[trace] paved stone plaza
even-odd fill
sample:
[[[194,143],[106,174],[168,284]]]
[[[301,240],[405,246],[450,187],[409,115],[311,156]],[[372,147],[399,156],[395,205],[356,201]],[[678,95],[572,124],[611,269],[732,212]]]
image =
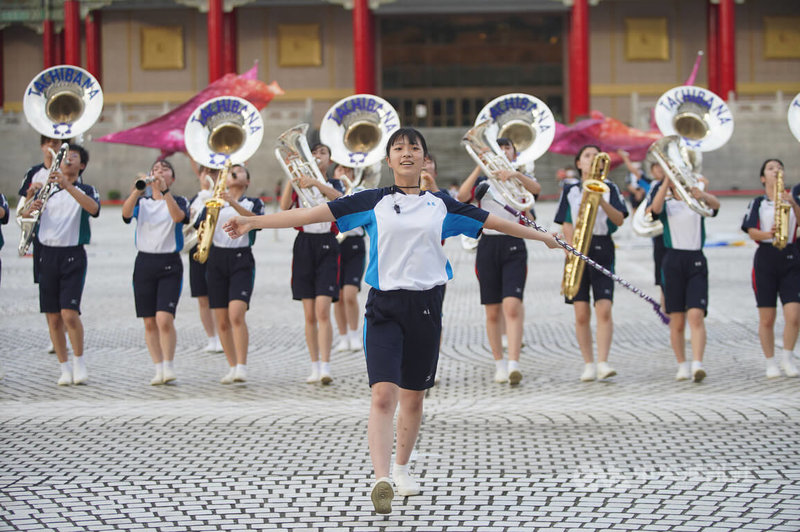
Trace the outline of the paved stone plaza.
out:
[[[131,278],[134,254],[132,227],[123,225],[118,207],[105,207],[94,221],[83,310],[89,377],[88,385],[59,387],[56,357],[46,353],[47,329],[31,277],[31,260],[16,257],[17,229],[13,223],[3,228],[0,358],[6,376],[0,383],[1,458],[0,467],[0,530],[229,530],[252,529],[339,530],[533,530],[537,529],[706,530],[799,530],[800,526],[800,379],[766,379],[757,333],[757,315],[749,279],[754,247],[738,229],[747,200],[724,199],[720,216],[708,222],[711,288],[706,357],[707,379],[701,384],[674,381],[676,366],[665,327],[648,304],[618,285],[614,313],[616,326],[611,360],[619,375],[605,382],[580,383],[582,364],[573,332],[572,310],[558,296],[564,254],[531,242],[521,386],[495,385],[473,269],[474,258],[454,238],[445,246],[456,273],[446,295],[440,385],[428,392],[422,431],[412,465],[425,491],[418,497],[396,498],[391,516],[374,515],[368,494],[372,474],[365,435],[370,395],[361,352],[333,358],[334,383],[327,387],[304,383],[308,368],[301,303],[290,301],[289,270],[293,231],[261,231],[254,249],[257,265],[255,294],[248,317],[251,336],[248,383],[228,386],[218,384],[227,369],[224,355],[201,352],[205,342],[195,303],[185,292],[178,310],[177,383],[150,387],[152,368],[144,343],[142,322],[134,317]],[[649,242],[623,229],[617,240],[617,273],[656,298]],[[537,205],[541,219],[550,221],[556,204]]]

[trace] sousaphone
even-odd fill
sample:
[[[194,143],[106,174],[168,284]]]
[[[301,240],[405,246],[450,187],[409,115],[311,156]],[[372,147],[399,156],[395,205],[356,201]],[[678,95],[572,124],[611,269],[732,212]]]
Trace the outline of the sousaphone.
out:
[[[795,138],[800,142],[800,93],[798,93],[792,101],[789,107],[787,115],[787,119],[790,130]]]

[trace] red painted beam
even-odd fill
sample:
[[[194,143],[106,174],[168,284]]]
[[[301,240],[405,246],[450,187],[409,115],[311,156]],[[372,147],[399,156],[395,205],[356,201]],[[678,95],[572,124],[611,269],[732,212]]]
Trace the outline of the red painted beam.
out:
[[[373,16],[369,9],[368,0],[354,0],[352,20],[353,26],[354,72],[355,93],[374,94],[376,89],[375,76],[375,49],[373,23]]]
[[[735,14],[734,0],[720,0],[719,9],[719,25],[720,29],[719,34],[720,60],[719,64],[720,76],[720,96],[727,101],[729,97],[729,92],[736,92],[736,86]]]
[[[102,86],[102,54],[101,31],[101,13],[98,11],[93,11],[86,16],[85,20],[86,42],[87,69],[95,78]]]
[[[64,5],[64,63],[75,66],[81,66],[80,25],[80,16],[79,1],[75,0],[65,0]]]
[[[569,43],[569,123],[574,122],[579,116],[589,115],[589,52],[588,41],[589,37],[588,24],[588,5],[587,0],[574,0],[571,13]]]
[[[223,74],[223,65],[222,60],[224,44],[223,39],[223,17],[222,0],[208,0],[208,14],[207,18],[208,34],[208,63],[209,83],[219,79]]]
[[[224,42],[223,55],[223,73],[237,73],[238,55],[237,28],[237,15],[236,8],[230,12],[223,13]]]
[[[720,95],[719,83],[719,10],[717,5],[708,0],[707,11],[707,43],[705,56],[707,60],[708,84],[709,90]]]

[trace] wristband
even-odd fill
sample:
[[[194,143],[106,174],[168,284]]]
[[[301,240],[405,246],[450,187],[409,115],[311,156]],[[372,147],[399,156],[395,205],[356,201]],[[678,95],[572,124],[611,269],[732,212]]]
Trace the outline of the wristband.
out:
[[[163,190],[161,191],[162,195],[163,195],[169,192],[170,191],[169,187],[165,190]]]

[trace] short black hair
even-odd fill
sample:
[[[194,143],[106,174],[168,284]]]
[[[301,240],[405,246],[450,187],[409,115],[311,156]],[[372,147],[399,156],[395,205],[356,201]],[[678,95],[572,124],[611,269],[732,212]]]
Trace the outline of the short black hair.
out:
[[[580,168],[579,168],[577,164],[583,152],[587,149],[591,148],[595,148],[598,152],[602,151],[599,146],[592,144],[588,144],[581,147],[577,153],[574,160],[575,164],[575,168],[576,168],[580,177],[582,177],[582,172]]]
[[[397,139],[402,138],[406,140],[411,144],[419,144],[423,149],[424,156],[428,156],[429,154],[426,142],[422,134],[416,129],[409,127],[403,127],[394,132],[389,138],[386,145],[386,157],[388,158],[390,154],[391,148],[397,141]]]
[[[234,168],[238,167],[243,169],[245,173],[248,182],[249,182],[251,178],[250,173],[248,168],[242,164],[235,164],[230,168]]]
[[[171,162],[164,158],[158,158],[151,166],[151,170],[157,164],[161,164],[167,167],[171,170],[173,180],[177,179],[176,178],[176,175],[175,170]]]
[[[776,158],[771,158],[766,160],[765,160],[762,165],[760,170],[759,177],[765,177],[765,174],[764,174],[766,167],[769,162],[776,162],[780,164],[783,169],[784,165],[782,161]]]
[[[78,144],[74,144],[70,143],[69,146],[68,151],[75,151],[79,153],[80,157],[80,161],[84,166],[88,166],[89,158],[89,154],[87,150],[82,146]]]
[[[318,142],[311,146],[310,151],[312,152],[319,148],[319,147],[323,147],[327,149],[329,155],[332,153],[331,148],[327,145],[323,143],[319,142]]]
[[[509,138],[504,137],[500,137],[496,139],[498,146],[511,146],[514,150],[515,154],[517,151],[516,147],[513,143]]]
[[[58,139],[44,135],[40,135],[40,146],[42,146],[46,143],[52,140],[60,140],[62,139]],[[61,142],[69,142],[66,138]]]

